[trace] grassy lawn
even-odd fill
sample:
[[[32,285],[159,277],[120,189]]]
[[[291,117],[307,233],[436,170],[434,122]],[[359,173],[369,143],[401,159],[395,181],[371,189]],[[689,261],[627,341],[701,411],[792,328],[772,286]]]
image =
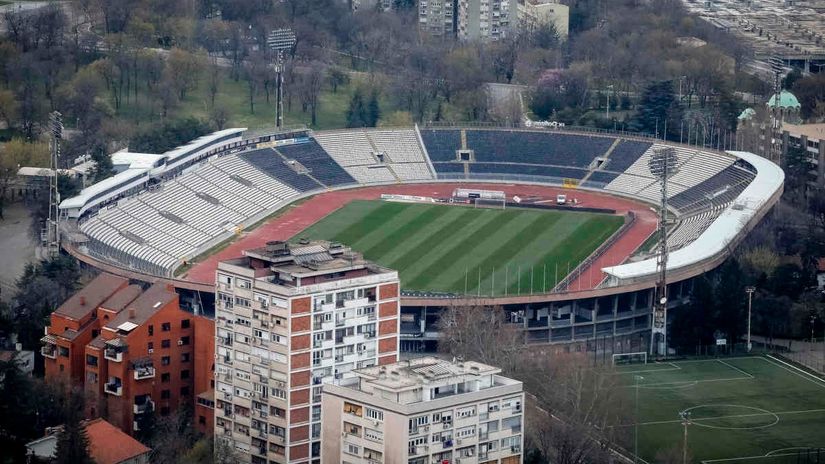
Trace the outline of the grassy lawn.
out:
[[[254,114],[250,108],[247,84],[243,79],[236,81],[229,76],[228,71],[224,71],[215,102],[216,106],[226,109],[229,116],[228,127],[247,127],[251,129],[272,129],[275,125],[275,105],[274,92],[270,97],[270,102],[266,102],[266,97],[262,89],[255,98]],[[291,126],[303,124],[317,130],[341,128],[346,127],[346,110],[356,83],[345,86],[340,86],[337,93],[332,93],[328,87],[324,88],[320,96],[320,103],[316,126],[311,126],[311,113],[302,111],[298,97],[293,98],[291,111],[285,106],[285,126]],[[194,117],[205,120],[209,120],[208,83],[202,80],[194,91],[190,92],[170,114],[174,117]],[[133,98],[119,109],[116,115],[131,122],[150,123],[158,120],[159,108],[150,108],[148,96],[141,85],[136,104]]]
[[[688,447],[695,463],[730,463],[775,464],[817,462],[815,454],[812,461],[796,454],[808,448],[825,448],[825,382],[768,357],[751,357],[621,366],[619,371],[630,395],[635,394],[634,375],[641,375],[639,394],[639,455],[648,462],[655,462],[656,452],[676,446],[681,448],[684,430],[678,412],[690,409],[692,424],[688,426]],[[825,459],[825,449],[819,458]]]
[[[399,271],[403,289],[462,293],[496,295],[537,292],[552,288],[566,273],[589,255],[623,223],[622,217],[599,214],[518,209],[495,210],[443,205],[433,205],[368,201],[353,201],[295,236],[344,242],[362,253],[369,259]]]

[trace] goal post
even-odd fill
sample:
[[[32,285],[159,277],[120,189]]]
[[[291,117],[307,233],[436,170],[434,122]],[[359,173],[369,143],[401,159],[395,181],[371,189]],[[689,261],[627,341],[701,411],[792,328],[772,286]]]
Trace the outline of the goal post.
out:
[[[474,198],[474,208],[504,209],[506,208],[506,199],[502,198]]]
[[[647,352],[634,352],[632,353],[624,353],[612,354],[612,362],[613,366],[621,365],[634,364],[647,364]]]

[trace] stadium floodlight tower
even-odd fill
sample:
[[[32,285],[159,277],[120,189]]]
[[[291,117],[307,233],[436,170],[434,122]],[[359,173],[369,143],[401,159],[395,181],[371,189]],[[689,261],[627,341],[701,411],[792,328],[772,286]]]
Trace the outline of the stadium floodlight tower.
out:
[[[267,39],[267,46],[274,54],[274,65],[276,73],[276,128],[279,130],[283,128],[283,74],[285,65],[284,60],[284,53],[294,47],[297,41],[296,36],[293,30],[286,28],[273,30],[269,35]]]
[[[47,221],[45,229],[41,234],[41,246],[46,254],[53,257],[59,253],[60,236],[59,225],[59,208],[60,198],[58,186],[58,163],[60,156],[60,143],[63,131],[62,114],[57,111],[53,111],[49,116],[49,121],[51,133],[51,144],[50,163],[51,175],[49,178],[49,207]]]
[[[781,76],[785,69],[783,60],[777,56],[773,56],[768,61],[774,76],[774,91],[773,104],[771,108],[771,133],[770,160],[780,164],[781,162],[781,154],[782,150],[780,145],[781,135],[782,116],[781,113],[782,109],[780,105],[781,101]]]
[[[667,338],[666,334],[667,328],[667,261],[668,257],[667,232],[667,188],[668,180],[678,172],[678,158],[675,150],[669,146],[654,150],[648,163],[650,172],[661,183],[661,201],[659,213],[659,225],[658,229],[659,237],[657,260],[657,278],[653,308],[653,314],[650,349],[651,354],[667,355]]]

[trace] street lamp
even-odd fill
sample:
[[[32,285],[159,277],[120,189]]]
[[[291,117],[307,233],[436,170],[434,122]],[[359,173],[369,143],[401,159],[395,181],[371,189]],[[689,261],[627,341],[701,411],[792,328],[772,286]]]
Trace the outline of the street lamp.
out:
[[[752,300],[752,296],[755,291],[756,290],[754,286],[748,286],[744,289],[748,296],[748,309],[747,332],[747,350],[749,354],[752,348],[751,337],[751,316]]]
[[[638,462],[638,434],[639,414],[638,410],[639,394],[639,382],[645,379],[643,377],[638,375],[634,375],[635,385],[635,409],[634,432],[634,464]]]
[[[679,413],[684,429],[683,438],[683,464],[687,464],[687,454],[688,432],[688,425],[690,425],[691,412],[686,410]]]
[[[607,88],[608,90],[607,95],[606,114],[606,119],[609,119],[609,113],[610,107],[609,109],[610,101],[610,91],[615,87],[612,85],[608,85]]]

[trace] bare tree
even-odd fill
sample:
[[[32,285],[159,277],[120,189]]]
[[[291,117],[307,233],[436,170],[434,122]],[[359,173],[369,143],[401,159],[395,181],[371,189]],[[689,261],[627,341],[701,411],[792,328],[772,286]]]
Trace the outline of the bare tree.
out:
[[[302,103],[302,107],[310,109],[311,123],[314,127],[317,123],[317,111],[320,105],[319,97],[324,82],[325,72],[323,67],[320,63],[315,62],[306,70],[300,73],[299,95]]]
[[[438,345],[441,352],[448,355],[481,362],[499,367],[511,375],[518,368],[523,346],[523,337],[520,328],[509,322],[503,308],[478,305],[463,306],[456,305],[445,308],[439,321],[440,340]]]

